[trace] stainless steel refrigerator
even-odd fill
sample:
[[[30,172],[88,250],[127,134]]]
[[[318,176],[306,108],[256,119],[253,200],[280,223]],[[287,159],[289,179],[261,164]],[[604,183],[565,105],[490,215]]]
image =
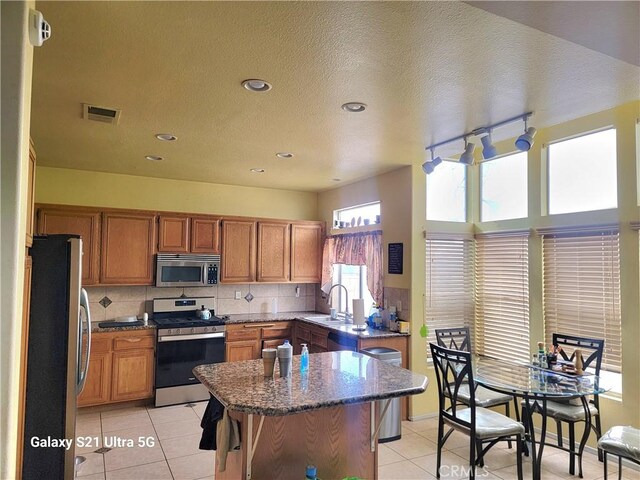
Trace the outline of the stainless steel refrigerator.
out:
[[[50,235],[34,237],[30,253],[33,263],[28,341],[23,463],[23,480],[48,478],[73,480],[75,468],[75,428],[77,397],[82,391],[88,369],[90,345],[90,318],[88,298],[85,290],[81,288],[82,241],[78,235]],[[56,445],[49,440],[71,440],[69,447]],[[86,346],[83,350],[83,337]]]

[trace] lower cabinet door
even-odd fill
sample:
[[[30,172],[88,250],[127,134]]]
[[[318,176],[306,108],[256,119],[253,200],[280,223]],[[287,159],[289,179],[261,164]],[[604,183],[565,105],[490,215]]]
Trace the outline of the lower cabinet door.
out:
[[[113,389],[111,397],[112,401],[118,401],[148,398],[153,396],[154,362],[154,349],[142,349],[138,350],[119,351],[113,352]]]
[[[241,341],[227,342],[226,347],[226,361],[229,362],[237,361],[258,359],[261,357],[260,344],[260,340],[249,340],[247,341]]]
[[[110,401],[111,385],[111,374],[112,352],[97,352],[90,355],[90,361],[85,384],[82,394],[78,397],[78,406],[87,406],[107,403]]]

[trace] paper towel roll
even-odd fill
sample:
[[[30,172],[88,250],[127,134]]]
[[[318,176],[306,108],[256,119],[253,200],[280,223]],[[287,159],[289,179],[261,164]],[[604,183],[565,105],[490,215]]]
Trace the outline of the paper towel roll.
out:
[[[364,303],[364,299],[356,298],[358,299],[353,299],[353,320],[355,325],[361,325],[365,324]]]

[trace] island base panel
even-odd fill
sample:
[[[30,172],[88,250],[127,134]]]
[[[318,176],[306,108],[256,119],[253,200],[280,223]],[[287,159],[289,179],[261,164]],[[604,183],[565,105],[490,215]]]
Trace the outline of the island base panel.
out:
[[[251,466],[251,480],[291,479],[298,480],[304,477],[306,465],[313,465],[317,466],[319,478],[343,478],[349,476],[371,479],[377,478],[377,447],[375,452],[371,452],[371,405],[368,403],[327,408],[293,415],[274,417],[266,417],[259,437]],[[243,442],[239,451],[229,453],[225,472],[215,472],[216,480],[234,479],[246,479],[246,470],[247,444]],[[233,414],[241,423],[241,437],[244,441],[247,437],[248,414]],[[253,416],[253,439],[255,439],[260,419],[258,415]]]

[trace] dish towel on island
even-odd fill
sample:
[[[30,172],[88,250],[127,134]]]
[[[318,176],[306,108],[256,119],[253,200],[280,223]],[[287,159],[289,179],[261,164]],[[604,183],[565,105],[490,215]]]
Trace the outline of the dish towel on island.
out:
[[[217,424],[223,415],[224,407],[213,395],[211,395],[202,419],[200,425],[203,430],[199,446],[199,449],[206,450],[216,450],[216,436]]]
[[[240,437],[238,421],[230,417],[227,409],[224,409],[222,419],[218,421],[216,438],[217,442],[216,457],[216,462],[218,466],[218,471],[223,472],[226,468],[227,453],[233,450],[238,450],[240,447]]]

